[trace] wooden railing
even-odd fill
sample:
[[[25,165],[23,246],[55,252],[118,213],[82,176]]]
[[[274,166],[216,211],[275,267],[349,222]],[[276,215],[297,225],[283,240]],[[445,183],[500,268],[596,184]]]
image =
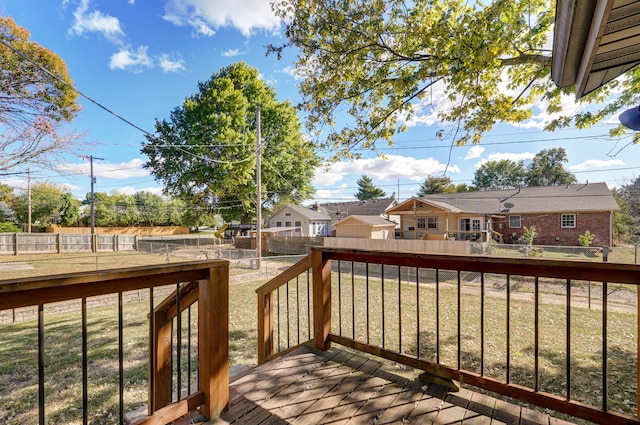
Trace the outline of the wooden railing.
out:
[[[310,255],[287,272],[258,289],[259,327],[259,362],[264,361],[299,344],[311,343],[325,351],[332,342],[423,370],[439,379],[454,380],[590,421],[609,424],[640,424],[637,411],[638,397],[637,287],[640,282],[640,267],[635,265],[535,259],[498,258],[361,251],[317,247]],[[575,292],[587,284],[602,291],[601,302],[590,306]],[[291,339],[289,334],[299,332],[306,319],[312,323],[313,334]],[[614,303],[608,299],[621,291],[632,294],[631,304]],[[291,307],[293,298],[311,300],[307,311],[299,306]],[[296,282],[307,280],[309,265],[312,271],[312,285],[307,289]]]
[[[117,338],[118,378],[117,388],[119,412],[110,422],[125,424],[124,356],[123,292],[148,290],[149,308],[143,308],[141,319],[149,322],[148,356],[148,414],[134,420],[134,424],[162,424],[171,422],[198,408],[205,416],[212,417],[217,415],[227,406],[229,398],[228,377],[228,261],[216,260],[167,265],[108,270],[94,272],[0,281],[0,311],[36,306],[38,310],[37,341],[37,353],[38,423],[45,424],[47,414],[46,371],[50,373],[52,366],[46,362],[45,305],[81,299],[82,329],[82,341],[78,356],[82,372],[82,424],[89,423],[88,408],[91,398],[88,371],[90,367],[91,350],[88,346],[87,313],[87,298],[117,294],[118,334]],[[183,311],[187,311],[190,330],[192,305],[197,302],[197,336],[193,344],[191,333],[183,346],[181,319]],[[172,285],[176,288],[167,299],[155,306],[154,288]],[[187,382],[183,390],[182,361],[185,345],[187,353]],[[48,326],[56,323],[54,316]],[[0,344],[4,340],[0,334]],[[195,349],[197,356],[191,355]]]

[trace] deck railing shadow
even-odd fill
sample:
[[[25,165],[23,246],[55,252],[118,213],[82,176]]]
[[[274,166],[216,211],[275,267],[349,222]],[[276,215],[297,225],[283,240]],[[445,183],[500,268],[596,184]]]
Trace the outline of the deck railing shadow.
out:
[[[256,290],[258,299],[258,357],[260,364],[303,345],[311,345],[325,351],[333,343],[423,370],[437,379],[457,381],[579,418],[606,424],[638,424],[638,303],[616,307],[607,298],[609,293],[622,287],[635,292],[640,281],[640,269],[637,265],[592,262],[397,253],[325,248],[314,248],[310,254],[287,271]],[[578,299],[571,288],[587,283],[602,287],[602,302],[594,307]],[[542,293],[551,286],[555,291]]]

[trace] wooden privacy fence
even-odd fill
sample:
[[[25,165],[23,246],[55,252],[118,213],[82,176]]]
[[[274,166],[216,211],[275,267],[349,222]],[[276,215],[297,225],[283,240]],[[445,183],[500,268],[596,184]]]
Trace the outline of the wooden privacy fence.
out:
[[[332,342],[423,370],[441,379],[454,380],[580,418],[603,424],[640,424],[638,413],[638,340],[637,287],[640,282],[640,267],[635,265],[595,262],[440,255],[366,251],[331,248],[314,248],[311,254],[283,273],[256,290],[258,298],[258,360],[263,362],[307,343],[326,351]],[[573,289],[587,284],[600,286],[602,295],[599,305],[587,307]],[[622,288],[633,294],[630,304],[610,306],[609,296]]]
[[[104,252],[133,251],[137,249],[137,236],[133,235],[72,234],[50,233],[0,233],[0,255],[5,254],[11,254],[15,255],[22,254],[67,253]]]
[[[228,348],[229,278],[228,261],[214,260],[170,265],[150,266],[94,272],[0,281],[0,311],[37,305],[38,311],[37,325],[30,331],[37,333],[37,342],[32,355],[37,358],[37,369],[29,372],[37,375],[37,404],[37,423],[43,425],[50,422],[46,418],[59,408],[46,401],[53,397],[51,375],[67,372],[75,367],[81,370],[81,394],[74,394],[73,405],[80,407],[82,424],[97,423],[91,415],[108,410],[99,399],[110,393],[117,404],[117,411],[99,419],[100,423],[164,424],[169,423],[198,408],[207,417],[217,416],[228,404],[229,396]],[[148,364],[146,380],[148,384],[147,414],[132,421],[127,420],[125,406],[128,400],[126,369],[140,360],[126,356],[133,343],[144,343],[148,349]],[[87,298],[107,295],[118,295],[117,336],[112,340],[104,338],[110,344],[108,350],[115,350],[116,366],[107,368],[104,359],[96,361],[96,350],[107,350],[106,346],[97,348],[88,343],[92,337],[104,335],[109,331],[109,324],[90,320],[94,312],[87,309]],[[56,317],[50,318],[45,313],[45,304],[65,302],[79,299],[82,303],[80,329],[68,330],[69,334],[78,331],[82,334],[80,345],[72,338],[61,341],[51,340],[50,334],[61,323]],[[137,306],[134,320],[148,323],[150,336],[142,341],[128,340],[123,304],[123,295],[126,291],[149,291],[148,306]],[[62,364],[50,355],[51,346],[67,343],[64,349],[71,353],[77,353],[75,366]],[[100,391],[96,391],[99,376],[89,373],[91,367],[117,370],[116,378],[107,383],[101,382]],[[174,287],[174,292],[162,302],[156,303],[155,289],[167,286]],[[184,315],[189,331],[185,337],[182,324]],[[0,334],[0,344],[9,343],[5,334]],[[198,323],[194,333],[190,331],[192,323]]]

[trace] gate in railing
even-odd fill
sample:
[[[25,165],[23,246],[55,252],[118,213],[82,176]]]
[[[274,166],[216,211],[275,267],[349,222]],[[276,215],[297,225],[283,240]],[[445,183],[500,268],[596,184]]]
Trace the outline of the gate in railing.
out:
[[[411,366],[443,378],[455,380],[587,420],[610,424],[640,424],[637,409],[638,403],[637,286],[640,282],[640,267],[634,265],[590,262],[395,253],[320,248],[291,268],[287,273],[275,278],[257,290],[259,311],[259,362],[264,361],[299,344],[309,343],[326,350],[332,342]],[[600,287],[601,299],[590,303],[581,295],[587,285],[591,288]],[[313,285],[299,284],[307,281],[310,272]],[[309,322],[314,335],[305,330]],[[619,297],[620,291],[626,291],[627,297]]]
[[[133,424],[168,423],[198,408],[205,416],[214,416],[220,413],[228,402],[228,261],[216,260],[102,271],[98,273],[78,273],[40,278],[0,281],[0,311],[35,306],[38,310],[37,324],[32,330],[37,337],[30,336],[28,322],[3,326],[0,342],[6,355],[11,344],[34,342],[34,358],[3,359],[3,365],[14,364],[16,369],[28,370],[24,378],[31,382],[30,364],[38,378],[23,388],[18,381],[10,394],[4,394],[2,398],[7,407],[22,403],[20,396],[34,389],[35,408],[25,416],[11,417],[12,421],[46,424],[53,415],[56,422],[71,419],[84,423],[124,423],[132,375],[139,372],[137,364],[148,363],[147,381],[148,385],[147,414],[140,414]],[[82,307],[77,322],[70,313],[60,319],[59,313],[45,316],[45,305],[62,304],[79,299]],[[117,297],[116,306],[87,310],[87,300],[91,297]],[[123,294],[148,290],[148,295],[137,299],[147,300],[128,306],[123,301]],[[169,285],[175,291],[159,304],[153,291]],[[146,335],[139,339],[128,338],[128,333],[148,322]],[[141,359],[139,349],[131,359],[125,355],[141,344],[148,344],[148,355]],[[74,391],[61,386],[55,377],[81,382]],[[108,308],[113,311],[111,316],[93,316]],[[108,400],[116,400],[117,411],[106,406]],[[76,379],[67,376],[75,370],[82,374]],[[64,396],[58,393],[75,392],[79,395],[68,394]],[[118,371],[115,376],[109,375],[113,369]],[[21,338],[17,336],[24,331],[28,333]],[[198,323],[194,330],[191,323]]]

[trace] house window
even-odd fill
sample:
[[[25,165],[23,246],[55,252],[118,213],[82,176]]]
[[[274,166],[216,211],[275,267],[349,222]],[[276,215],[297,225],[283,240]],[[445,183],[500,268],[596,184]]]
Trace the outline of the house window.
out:
[[[301,221],[295,221],[295,225],[296,227],[300,227],[301,225]]]
[[[288,221],[286,223],[285,221],[285,226],[287,227],[291,227],[291,223],[292,222]]]
[[[286,216],[291,216],[291,213],[290,212],[286,212],[285,215]]]
[[[437,221],[437,217],[427,217],[427,229],[436,229],[438,228]]]
[[[459,230],[464,231],[477,231],[481,230],[481,219],[475,219],[465,218],[459,220]]]
[[[564,228],[575,228],[576,226],[576,218],[575,214],[562,214],[561,217],[561,227]]]
[[[282,227],[282,223],[283,222],[280,221],[276,222],[276,227]]]
[[[512,228],[521,228],[521,216],[519,215],[510,215],[509,218],[509,227]]]
[[[426,227],[426,218],[422,217],[421,218],[417,218],[417,228],[420,229],[425,229]]]

